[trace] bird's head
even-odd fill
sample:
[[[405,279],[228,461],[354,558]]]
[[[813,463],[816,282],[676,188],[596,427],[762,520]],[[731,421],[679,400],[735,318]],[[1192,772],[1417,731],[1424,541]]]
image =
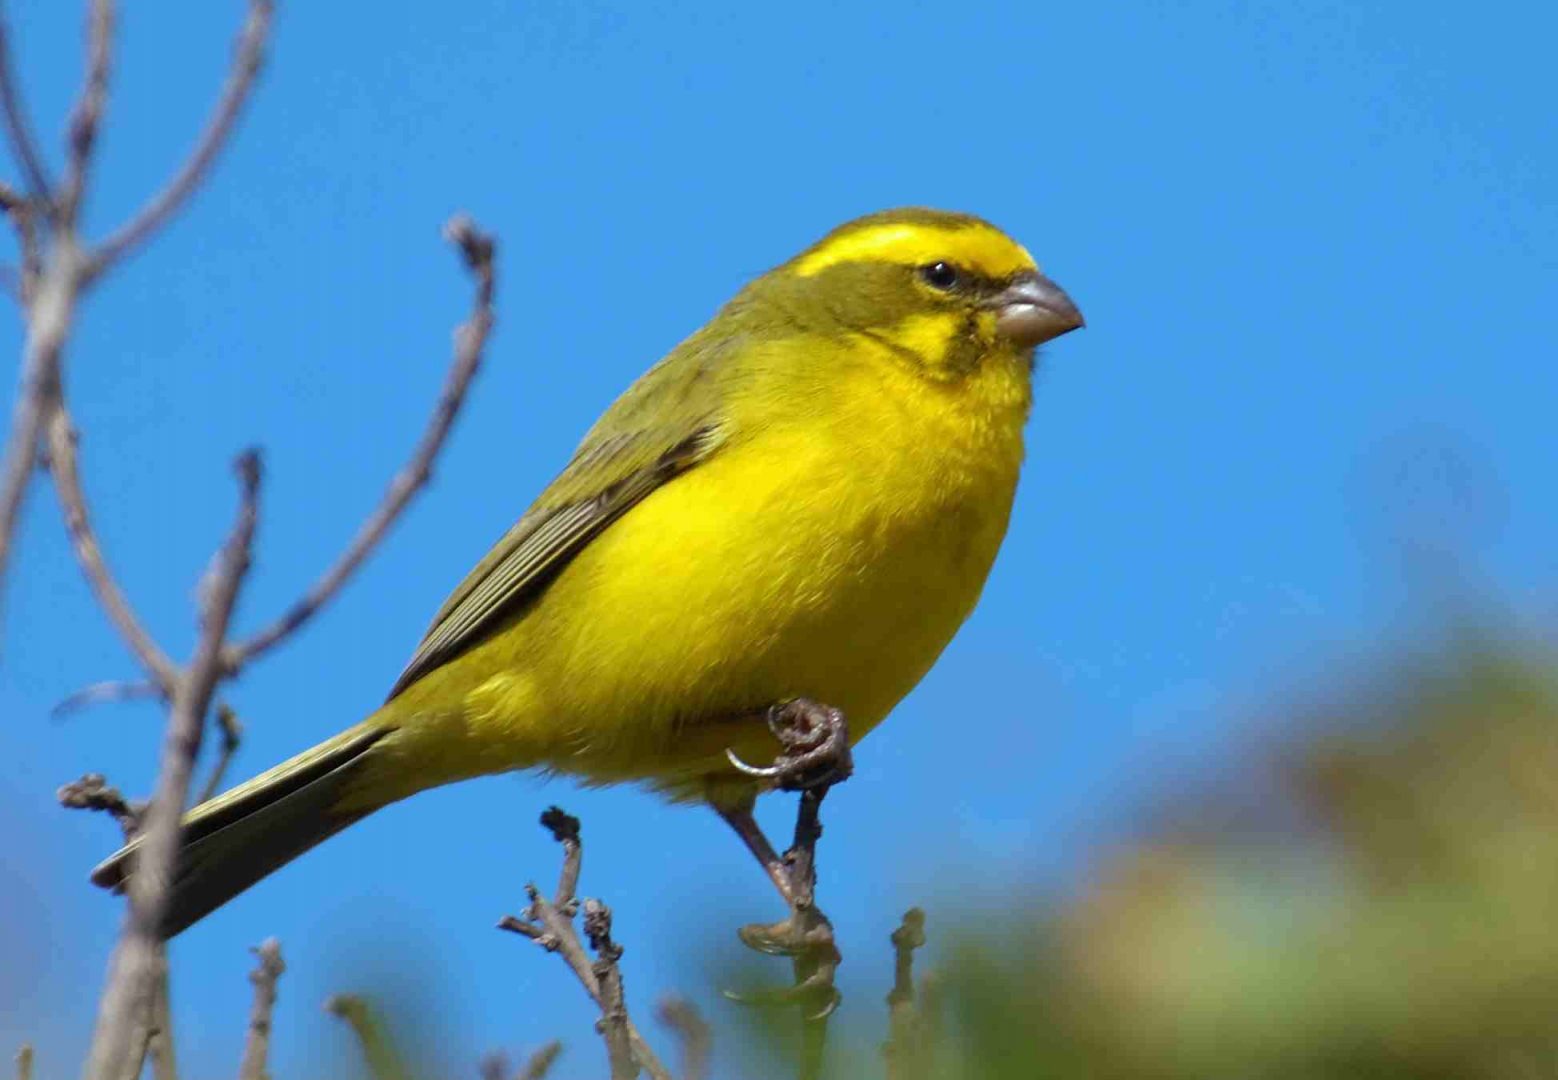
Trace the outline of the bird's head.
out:
[[[760,281],[762,291],[791,315],[821,330],[868,336],[918,362],[932,375],[950,379],[970,370],[991,354],[1030,357],[1034,347],[1084,325],[1082,315],[1066,293],[1041,273],[1028,251],[1005,233],[979,218],[959,213],[915,208],[883,211],[844,224]]]

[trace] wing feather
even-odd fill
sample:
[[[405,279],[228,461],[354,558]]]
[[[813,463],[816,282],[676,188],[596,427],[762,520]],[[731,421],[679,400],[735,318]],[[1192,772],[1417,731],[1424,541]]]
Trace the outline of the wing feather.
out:
[[[388,696],[392,699],[417,680],[482,639],[506,613],[538,596],[553,577],[590,541],[655,490],[714,453],[727,435],[720,423],[719,359],[734,344],[711,345],[702,333],[689,340],[638,380],[603,416],[581,444],[567,467],[446,600]]]

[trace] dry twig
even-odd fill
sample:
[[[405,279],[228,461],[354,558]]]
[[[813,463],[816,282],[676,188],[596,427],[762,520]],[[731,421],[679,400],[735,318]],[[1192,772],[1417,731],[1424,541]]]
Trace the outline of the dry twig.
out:
[[[220,151],[228,144],[263,61],[274,8],[272,0],[250,0],[248,15],[237,42],[227,78],[211,116],[188,157],[167,184],[121,228],[106,239],[90,257],[84,270],[89,283],[164,226],[200,185]]]
[[[58,788],[57,798],[62,806],[69,809],[84,809],[108,813],[119,826],[126,843],[138,833],[145,807],[129,803],[117,788],[107,784],[103,774],[89,773]]]
[[[258,516],[259,456],[251,450],[237,459],[241,496],[237,520],[202,585],[201,632],[193,658],[175,684],[156,792],[143,822],[142,845],[129,883],[130,911],[113,959],[102,999],[86,1076],[109,1080],[133,1052],[133,1033],[144,1020],[162,947],[162,921],[179,849],[180,820],[187,802],[191,776],[212,694],[220,677],[220,652],[250,557]]]
[[[598,1027],[606,1043],[613,1079],[638,1076],[640,1067],[655,1080],[671,1080],[671,1076],[636,1029],[623,1002],[618,962],[623,951],[610,937],[610,910],[596,900],[585,901],[585,931],[598,957],[592,964],[572,922],[580,906],[575,894],[582,866],[582,846],[578,819],[553,806],[541,815],[541,823],[565,849],[556,893],[549,902],[533,882],[525,886],[530,903],[521,916],[503,916],[497,927],[525,936],[546,950],[560,954],[603,1015]]]
[[[15,1054],[16,1074],[17,1080],[32,1080],[33,1075],[34,1053],[33,1046],[24,1043]]]
[[[657,1019],[676,1034],[681,1047],[680,1080],[708,1080],[712,1047],[712,1033],[708,1024],[691,1001],[677,997],[662,1000],[656,1011]]]
[[[254,989],[244,1050],[239,1071],[239,1080],[268,1080],[267,1063],[273,1012],[277,995],[277,983],[285,968],[278,940],[270,938],[252,950],[257,958],[256,966],[249,977]]]
[[[516,1075],[514,1080],[544,1080],[562,1051],[564,1045],[559,1041],[555,1040],[544,1045],[532,1053]]]
[[[78,469],[79,437],[63,397],[56,393],[48,426],[49,466],[77,561],[101,607],[155,684],[162,697],[171,700],[178,680],[178,668],[156,642],[132,607],[105,560],[89,512]],[[78,692],[55,708],[58,712],[81,700],[83,692]],[[93,701],[106,692],[99,688]]]
[[[9,35],[3,17],[0,17],[0,109],[3,113],[8,139],[14,155],[21,167],[32,195],[46,200],[54,188],[44,163],[16,82],[9,49]]]
[[[330,997],[324,1005],[325,1011],[345,1021],[351,1028],[363,1053],[370,1074],[377,1080],[410,1080],[407,1071],[365,1000],[357,995],[341,994]]]
[[[916,907],[905,913],[900,925],[891,935],[890,939],[895,951],[895,971],[894,984],[886,999],[889,1010],[889,1037],[883,1048],[888,1080],[910,1080],[927,1074],[927,1063],[923,1048],[913,980],[913,952],[926,943],[924,911]]]
[[[195,800],[196,805],[210,800],[221,790],[226,771],[241,743],[243,728],[234,710],[224,703],[219,703],[214,711],[213,718],[221,738],[218,757]]]

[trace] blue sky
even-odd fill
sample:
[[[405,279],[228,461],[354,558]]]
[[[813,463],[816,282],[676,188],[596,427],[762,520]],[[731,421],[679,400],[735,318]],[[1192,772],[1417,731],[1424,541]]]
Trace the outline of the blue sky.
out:
[[[437,229],[451,210],[468,209],[501,238],[500,325],[485,368],[430,490],[337,605],[229,691],[249,731],[234,772],[249,775],[354,721],[379,702],[442,596],[525,507],[606,402],[747,280],[846,218],[887,205],[928,204],[981,213],[1021,238],[1086,311],[1090,327],[1055,344],[1044,359],[1013,527],[980,608],[934,672],[860,752],[858,776],[831,799],[823,897],[845,948],[846,1016],[876,1023],[891,970],[885,938],[904,906],[927,900],[933,932],[958,918],[947,867],[971,869],[977,895],[997,898],[1019,881],[1073,888],[1138,817],[1147,795],[1247,747],[1265,706],[1330,686],[1351,655],[1397,639],[1423,614],[1422,583],[1400,555],[1402,535],[1449,534],[1469,575],[1533,625],[1547,625],[1555,597],[1558,181],[1552,5],[1415,3],[791,4],[778,7],[468,2],[453,16],[431,5],[381,4],[373,18],[296,3],[280,12],[270,65],[235,145],[188,214],[90,299],[71,349],[68,380],[84,435],[83,466],[110,558],[149,622],[176,652],[192,643],[191,588],[231,515],[230,455],[261,442],[269,469],[258,558],[239,622],[252,627],[281,609],[347,540],[419,433],[468,290]],[[729,945],[729,923],[777,914],[765,883],[707,813],[663,808],[646,795],[500,777],[426,794],[361,824],[204,922],[174,944],[178,1035],[190,1076],[237,1068],[252,943],[277,934],[290,961],[278,1013],[274,1073],[304,1077],[348,1059],[346,1036],[317,1010],[326,994],[382,978],[443,1001],[447,1059],[562,1036],[572,1045],[559,1077],[600,1074],[584,998],[554,960],[490,929],[557,860],[534,816],[557,800],[586,821],[585,891],[614,903],[635,1006],[678,988],[729,1023],[695,952]],[[54,809],[53,788],[91,768],[140,793],[151,780],[160,717],[150,706],[107,707],[56,722],[47,708],[75,687],[135,671],[70,563],[51,496],[39,489],[7,596],[0,687],[0,820],[10,824],[0,864],[0,1044],[37,1041],[45,1076],[76,1069],[119,908],[85,884],[85,871],[113,845],[109,823]],[[90,222],[101,232],[154,190],[196,131],[222,74],[240,4],[128,6]],[[43,130],[57,131],[77,79],[80,19],[72,4],[10,4],[21,74]],[[14,312],[0,316],[0,355],[17,356],[21,331]]]

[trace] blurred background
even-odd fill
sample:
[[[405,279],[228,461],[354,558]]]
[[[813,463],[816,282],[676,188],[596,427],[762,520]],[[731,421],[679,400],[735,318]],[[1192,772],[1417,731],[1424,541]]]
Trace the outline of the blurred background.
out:
[[[834,1054],[839,1075],[873,1074],[893,967],[887,936],[911,904],[925,908],[942,1022],[934,1076],[1535,1078],[1558,1075],[1558,688],[1554,681],[1558,291],[1558,85],[1549,56],[1558,10],[1535,2],[1484,5],[1179,3],[713,7],[473,0],[455,8],[386,3],[367,14],[285,5],[256,98],[233,147],[187,215],[90,298],[69,353],[84,472],[109,558],[156,633],[179,652],[192,642],[192,587],[230,518],[232,453],[260,442],[269,468],[257,564],[239,614],[243,627],[269,620],[338,552],[408,452],[432,403],[468,286],[437,229],[462,207],[500,236],[500,329],[432,487],[337,605],[230,690],[247,730],[232,776],[248,776],[355,720],[379,702],[442,597],[543,486],[612,397],[746,281],[851,216],[894,204],[930,204],[980,213],[1021,238],[1086,311],[1089,325],[1044,355],[1013,528],[980,607],[935,671],[858,753],[858,775],[829,799],[820,893],[845,953]],[[715,1026],[717,1076],[783,1075],[787,1029],[756,1028],[718,988],[784,974],[741,957],[734,926],[779,915],[766,883],[709,813],[663,807],[644,794],[508,776],[433,792],[374,816],[217,913],[172,945],[175,1032],[187,1076],[235,1072],[248,1004],[249,946],[275,934],[287,954],[271,1067],[277,1077],[335,1076],[358,1066],[351,1034],[319,1009],[332,992],[364,992],[394,1023],[415,1076],[474,1076],[480,1054],[565,1040],[556,1078],[603,1075],[591,1009],[557,960],[491,927],[557,866],[536,814],[556,801],[585,821],[584,892],[612,903],[635,1016],[672,990],[692,998]],[[112,705],[54,720],[50,707],[81,685],[135,672],[80,581],[49,492],[31,500],[4,609],[0,710],[0,1046],[35,1043],[42,1078],[77,1070],[121,910],[85,874],[117,842],[112,823],[55,807],[57,785],[96,769],[132,794],[150,788],[162,716],[149,705]],[[194,137],[223,74],[242,4],[127,5],[89,222],[104,232],[155,190]],[[53,148],[80,76],[79,4],[11,4],[10,36],[27,97]],[[4,308],[0,355],[18,356],[22,327]],[[774,799],[763,820],[783,831],[793,808]]]

